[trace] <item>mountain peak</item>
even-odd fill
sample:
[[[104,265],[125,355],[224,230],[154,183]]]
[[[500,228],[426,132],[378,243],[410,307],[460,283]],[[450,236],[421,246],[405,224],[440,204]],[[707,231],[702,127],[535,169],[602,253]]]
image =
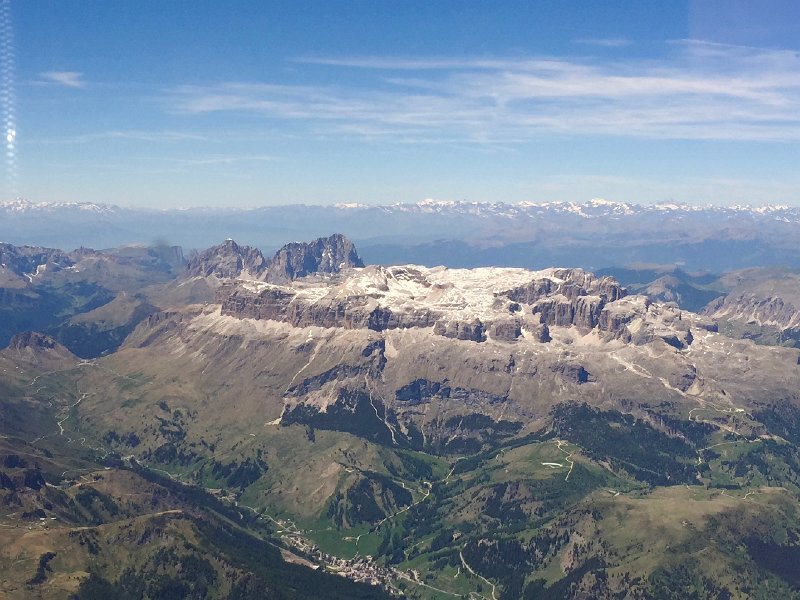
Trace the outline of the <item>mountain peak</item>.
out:
[[[365,266],[353,243],[341,233],[335,233],[328,237],[322,237],[310,242],[292,242],[281,247],[272,258],[267,260],[257,248],[237,244],[232,238],[228,238],[221,244],[212,247],[190,259],[187,265],[188,276],[215,276],[228,279],[240,277],[246,271],[252,278],[278,282],[284,282],[316,273],[329,274],[337,273],[346,268]]]
[[[209,276],[214,275],[221,278],[229,278],[238,277],[244,269],[253,274],[261,274],[266,266],[266,261],[262,253],[256,248],[248,246],[239,246],[233,239],[228,238],[221,244],[214,246],[191,258],[187,264],[187,271],[190,276]]]
[[[309,243],[297,242],[288,244],[281,248],[271,260],[268,268],[267,281],[288,281],[316,273],[332,274],[348,268],[365,266],[353,243],[341,233],[335,233],[328,237],[319,238]]]
[[[21,358],[27,362],[43,365],[52,365],[56,363],[70,363],[77,361],[77,357],[64,346],[50,336],[36,331],[30,331],[13,335],[8,346],[4,352],[14,354],[15,358]]]

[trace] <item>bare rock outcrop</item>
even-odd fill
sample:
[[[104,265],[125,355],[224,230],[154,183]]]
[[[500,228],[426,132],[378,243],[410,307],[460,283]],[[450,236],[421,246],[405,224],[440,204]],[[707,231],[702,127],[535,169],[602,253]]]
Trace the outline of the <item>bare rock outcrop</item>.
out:
[[[550,370],[561,378],[566,381],[577,384],[583,384],[596,381],[595,376],[588,372],[583,365],[573,363],[555,363]]]
[[[265,280],[271,282],[284,282],[317,273],[324,273],[328,274],[337,273],[346,268],[363,267],[364,264],[351,241],[341,234],[335,234],[325,238],[320,238],[308,243],[297,242],[288,244],[281,248],[270,261],[267,270]]]
[[[39,332],[29,331],[14,335],[11,339],[9,345],[3,352],[23,361],[43,366],[56,366],[77,362],[78,358],[64,346],[50,336]]]
[[[494,339],[510,342],[510,341],[514,341],[522,335],[523,327],[523,320],[515,317],[514,319],[500,320],[493,322],[490,328],[490,336]]]
[[[627,291],[611,277],[598,277],[581,269],[554,269],[550,276],[535,279],[526,285],[511,289],[501,294],[516,303],[530,306],[533,314],[538,315],[541,323],[548,326],[568,327],[573,326],[585,331],[592,330],[600,324],[602,311],[606,304],[616,301],[627,296]],[[620,329],[616,332],[620,334],[623,323],[619,323]],[[606,319],[606,326],[613,324]]]
[[[540,314],[542,324],[568,327],[573,325],[585,330],[592,330],[598,325],[601,311],[605,304],[601,297],[583,295],[570,299],[563,297],[550,298],[537,302],[533,308],[533,314]]]
[[[581,269],[554,269],[551,276],[535,279],[528,284],[510,289],[502,294],[514,301],[524,304],[533,304],[544,298],[560,295],[570,300],[583,296],[598,296],[604,302],[613,302],[627,295],[627,290],[614,279],[608,276],[598,277]]]
[[[368,329],[376,331],[401,328],[433,326],[439,316],[431,311],[409,312],[396,312],[386,307],[382,307],[366,296],[356,296],[343,299],[331,298],[318,302],[308,302],[296,296],[287,288],[270,286],[260,291],[251,291],[233,286],[224,286],[217,292],[222,314],[241,318],[262,319],[286,322],[296,327],[316,326],[329,328],[340,327],[351,329]]]
[[[364,266],[352,242],[341,234],[334,234],[328,237],[319,238],[311,242],[294,242],[284,246],[270,259],[266,259],[259,249],[248,246],[241,246],[231,239],[226,240],[223,244],[210,248],[190,259],[187,265],[187,275],[191,277],[202,277],[215,276],[222,279],[233,279],[246,274],[255,279],[278,283],[287,283],[299,278],[314,274],[335,274],[347,268]]]
[[[721,321],[730,321],[757,327],[770,327],[785,332],[796,333],[800,332],[800,309],[790,300],[778,296],[767,297],[753,293],[740,293],[718,298],[710,303],[703,309],[702,314]]]
[[[486,331],[484,325],[478,318],[470,322],[465,322],[446,320],[438,321],[434,327],[434,333],[450,338],[478,342],[482,342],[486,340]]]
[[[447,338],[475,342],[515,343],[522,338],[541,343],[552,342],[554,330],[573,330],[568,336],[596,334],[601,342],[619,341],[640,345],[658,341],[679,351],[689,348],[695,338],[691,328],[713,330],[714,325],[709,319],[681,311],[677,305],[656,303],[641,295],[630,296],[615,280],[607,277],[598,278],[579,269],[553,269],[536,272],[520,270],[482,270],[464,271],[408,266],[388,267],[372,266],[332,277],[302,278],[282,285],[253,280],[227,282],[216,291],[222,314],[244,319],[261,319],[285,322],[297,327],[315,326],[329,328],[364,329],[378,332],[395,329],[432,328],[433,334]],[[498,278],[521,283],[505,291],[495,291]]]
[[[220,278],[234,278],[240,276],[245,270],[254,275],[261,275],[267,267],[267,262],[262,253],[256,248],[238,245],[234,240],[228,239],[222,244],[212,247],[193,257],[188,261],[186,269],[189,276],[196,276],[205,277],[214,275]]]

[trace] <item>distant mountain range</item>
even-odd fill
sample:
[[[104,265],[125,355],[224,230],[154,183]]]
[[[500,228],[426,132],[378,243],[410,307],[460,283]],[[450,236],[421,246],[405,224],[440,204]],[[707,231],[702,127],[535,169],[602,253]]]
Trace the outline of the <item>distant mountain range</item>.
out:
[[[639,205],[596,199],[581,204],[566,202],[508,204],[426,200],[418,203],[377,206],[357,204],[322,206],[296,205],[241,208],[139,209],[92,203],[34,203],[22,200],[0,203],[0,241],[71,249],[80,245],[103,249],[127,244],[180,245],[187,250],[207,247],[225,236],[272,253],[288,239],[311,239],[338,230],[356,242],[366,263],[440,265],[455,267],[505,266],[539,268],[555,265],[595,269],[638,263],[678,264],[687,269],[706,269],[718,272],[755,266],[776,265],[800,266],[800,207],[776,206],[699,206],[684,204]]]

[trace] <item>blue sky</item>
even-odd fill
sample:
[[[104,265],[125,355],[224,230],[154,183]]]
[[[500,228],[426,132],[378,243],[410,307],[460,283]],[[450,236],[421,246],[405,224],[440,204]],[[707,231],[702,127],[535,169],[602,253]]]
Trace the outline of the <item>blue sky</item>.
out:
[[[370,204],[417,201],[426,198],[484,201],[584,201],[597,196],[629,202],[800,204],[800,4],[787,0],[748,2],[732,0],[583,2],[474,0],[246,1],[1,0],[11,7],[0,62],[13,58],[14,77],[3,77],[4,117],[16,134],[7,145],[4,197],[18,193],[34,201],[88,201],[153,207],[357,202]]]

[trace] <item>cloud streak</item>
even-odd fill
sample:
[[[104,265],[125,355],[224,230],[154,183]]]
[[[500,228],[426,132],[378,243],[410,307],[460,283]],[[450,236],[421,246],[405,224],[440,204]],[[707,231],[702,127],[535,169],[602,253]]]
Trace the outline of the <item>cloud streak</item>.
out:
[[[27,140],[31,143],[36,143],[45,145],[80,144],[107,141],[117,141],[146,142],[175,144],[185,142],[204,142],[209,140],[208,136],[199,133],[169,130],[110,130],[57,138],[48,138]]]
[[[187,159],[179,158],[171,160],[186,166],[201,166],[224,165],[230,165],[238,163],[257,162],[270,162],[276,159],[272,156],[268,155],[215,155],[207,157]]]
[[[357,136],[379,140],[458,141],[481,143],[520,143],[548,136],[621,136],[634,138],[767,141],[800,141],[800,57],[794,52],[684,41],[668,45],[672,55],[661,60],[612,62],[595,59],[552,58],[476,59],[395,59],[378,57],[304,58],[301,62],[341,71],[338,85],[289,85],[270,82],[230,82],[207,86],[181,86],[168,96],[171,109],[188,116],[235,112],[288,121],[315,134]]]
[[[607,48],[618,48],[630,46],[633,42],[631,40],[624,38],[580,38],[574,40],[574,43],[591,46]]]
[[[53,84],[57,84],[65,87],[77,89],[83,89],[87,85],[83,78],[83,73],[74,71],[47,71],[39,74],[40,78],[45,82]]]

